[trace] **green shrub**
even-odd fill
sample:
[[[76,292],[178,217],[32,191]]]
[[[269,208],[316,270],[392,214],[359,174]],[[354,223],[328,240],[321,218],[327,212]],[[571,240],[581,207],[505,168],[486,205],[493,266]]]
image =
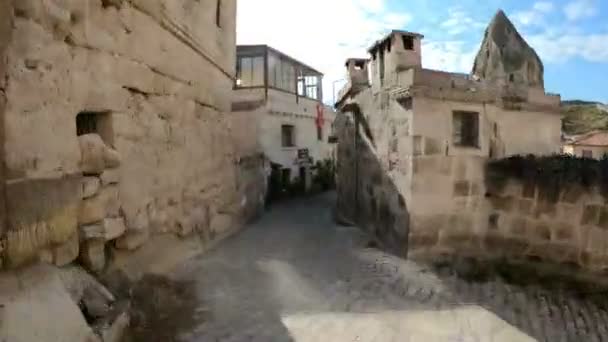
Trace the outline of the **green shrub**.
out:
[[[496,183],[505,182],[508,178],[515,178],[525,183],[530,183],[538,185],[541,189],[550,193],[557,193],[564,187],[570,185],[579,185],[586,187],[599,186],[604,194],[608,194],[608,159],[605,155],[601,160],[577,157],[568,155],[555,155],[538,157],[533,155],[522,156],[518,155],[507,158],[493,161],[488,164],[488,179]]]

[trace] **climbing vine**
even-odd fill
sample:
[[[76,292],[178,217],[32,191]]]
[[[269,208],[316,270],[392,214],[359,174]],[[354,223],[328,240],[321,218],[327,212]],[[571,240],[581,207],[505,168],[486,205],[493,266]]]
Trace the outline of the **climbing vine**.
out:
[[[578,185],[586,187],[598,186],[604,196],[608,197],[608,157],[604,156],[601,160],[564,155],[539,156],[529,155],[517,155],[511,157],[490,162],[488,166],[488,179],[495,184],[504,184],[508,178],[514,178],[528,184],[534,184],[539,187],[542,192],[550,194],[559,194],[560,190],[567,186]]]

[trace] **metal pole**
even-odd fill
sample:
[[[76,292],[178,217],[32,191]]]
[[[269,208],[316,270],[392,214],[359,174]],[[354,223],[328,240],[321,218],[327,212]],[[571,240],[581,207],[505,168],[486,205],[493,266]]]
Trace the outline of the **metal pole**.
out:
[[[335,107],[336,101],[336,91],[335,87],[336,83],[341,82],[347,80],[345,79],[340,79],[332,82],[332,102]]]

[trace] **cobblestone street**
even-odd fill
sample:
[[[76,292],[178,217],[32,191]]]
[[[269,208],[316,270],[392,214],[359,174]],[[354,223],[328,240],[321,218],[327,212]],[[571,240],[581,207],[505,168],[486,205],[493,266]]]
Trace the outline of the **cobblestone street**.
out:
[[[553,284],[551,289],[535,285],[515,285],[496,277],[474,279],[457,276],[453,267],[426,267],[388,255],[372,248],[366,248],[368,240],[359,229],[336,226],[331,217],[332,196],[326,195],[308,199],[296,200],[275,206],[262,219],[209,253],[192,260],[172,274],[172,281],[187,285],[183,309],[175,316],[158,319],[153,327],[148,327],[150,335],[166,341],[169,328],[177,341],[450,341],[454,342],[497,341],[608,341],[608,315],[603,294],[587,295],[559,289]],[[188,323],[175,324],[176,320],[184,320]]]

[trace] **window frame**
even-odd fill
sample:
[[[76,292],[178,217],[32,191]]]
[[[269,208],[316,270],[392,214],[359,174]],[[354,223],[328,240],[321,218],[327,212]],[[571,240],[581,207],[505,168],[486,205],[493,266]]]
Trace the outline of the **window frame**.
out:
[[[470,148],[481,149],[481,137],[480,116],[480,112],[461,110],[452,111],[452,141],[454,146],[462,148]],[[459,128],[457,124],[458,120],[461,123]]]
[[[297,147],[295,135],[296,133],[296,129],[295,125],[291,124],[281,124],[281,146],[284,148],[293,148]],[[286,134],[285,136],[286,131],[290,131],[289,138],[290,139],[286,139]],[[287,142],[285,141],[288,140]]]

